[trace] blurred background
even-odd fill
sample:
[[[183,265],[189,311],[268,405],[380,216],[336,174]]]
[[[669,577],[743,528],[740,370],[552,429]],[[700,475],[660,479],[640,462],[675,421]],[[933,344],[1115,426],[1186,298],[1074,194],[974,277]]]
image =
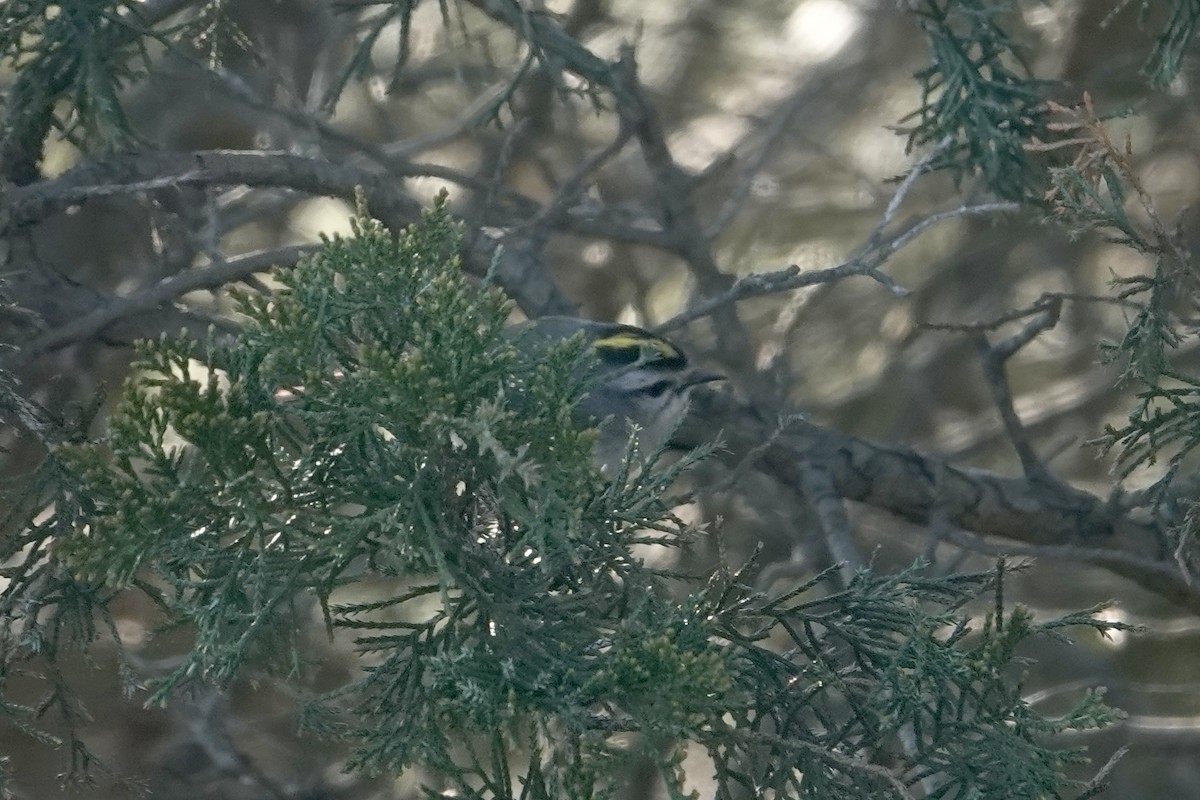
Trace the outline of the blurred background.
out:
[[[711,272],[734,278],[796,266],[810,271],[841,265],[863,249],[883,221],[909,225],[968,204],[994,203],[981,186],[932,173],[906,185],[898,208],[888,206],[921,152],[906,152],[905,117],[922,102],[913,74],[929,62],[928,46],[907,6],[888,0],[648,2],[586,0],[527,3],[605,61],[633,47],[640,83],[674,161],[676,185],[627,139],[612,94],[531,64],[521,39],[472,3],[422,3],[411,8],[348,0],[232,0],[220,3],[142,3],[164,26],[193,14],[226,15],[238,36],[194,36],[187,54],[152,49],[147,72],[124,83],[119,98],[140,152],[282,151],[371,173],[423,206],[445,188],[480,256],[464,266],[480,275],[496,242],[528,260],[502,280],[525,314],[566,313],[651,327],[661,325],[722,285]],[[895,286],[861,275],[737,303],[737,330],[721,315],[701,317],[669,333],[698,361],[732,376],[728,391],[767,394],[822,426],[1012,476],[1021,468],[989,393],[972,336],[935,326],[992,321],[1051,292],[1069,293],[1060,321],[1007,362],[1014,403],[1038,453],[1058,477],[1103,497],[1113,486],[1112,462],[1086,443],[1132,408],[1133,396],[1099,360],[1098,343],[1123,336],[1126,310],[1091,298],[1112,296],[1111,281],[1151,269],[1142,255],[1098,236],[1073,237],[1035,213],[996,204],[995,213],[949,214],[897,248],[881,269]],[[349,203],[285,172],[270,185],[183,185],[92,199],[47,217],[11,248],[40,265],[43,283],[23,298],[55,326],[81,315],[76,297],[132,296],[171,277],[265,249],[275,253],[239,285],[270,290],[269,263],[294,264],[296,246],[348,229]],[[1100,569],[1044,554],[1009,583],[1009,597],[1044,617],[1113,599],[1110,616],[1149,627],[1145,635],[1046,643],[1028,653],[1027,694],[1044,709],[1062,708],[1084,688],[1102,684],[1130,721],[1079,740],[1100,764],[1124,744],[1132,748],[1112,776],[1111,798],[1190,797],[1200,783],[1200,622],[1155,595]],[[294,737],[293,687],[246,684],[230,696],[192,697],[166,709],[143,710],[141,697],[122,697],[112,650],[104,645],[73,675],[93,716],[85,738],[106,764],[90,797],[127,797],[140,788],[157,798],[416,797],[415,781],[343,775],[337,748]],[[1140,3],[1053,0],[1015,4],[1008,26],[1036,76],[1064,81],[1062,103],[1078,103],[1086,90],[1102,113],[1132,108],[1134,114],[1110,123],[1115,141],[1128,135],[1138,176],[1159,213],[1189,236],[1200,179],[1194,63],[1166,89],[1152,91],[1140,71],[1169,2],[1140,15]],[[832,562],[821,533],[799,492],[782,492],[769,476],[749,475],[732,489],[708,494],[679,512],[699,521],[718,520],[728,559],[741,562],[760,542],[764,549],[763,590],[780,591]],[[32,398],[57,411],[115,396],[129,364],[130,350],[116,333],[70,340],[21,365],[18,374]],[[857,550],[873,570],[895,570],[925,557],[936,572],[985,569],[1016,546],[946,536],[852,504]],[[56,798],[64,756],[15,731],[2,730],[0,752],[9,758],[18,798]],[[146,603],[132,596],[114,610],[136,674],[161,674],[186,643],[184,635],[152,636]],[[222,321],[232,313],[227,284],[193,290],[177,298],[179,318],[139,317],[128,336]],[[659,232],[663,192],[693,202],[712,264]],[[314,690],[338,685],[352,668],[350,655],[315,626],[311,637],[321,665],[308,679]],[[54,134],[45,148],[42,174],[53,179],[84,161],[88,140]],[[37,441],[10,430],[3,436],[5,474],[25,473],[38,456]],[[715,556],[716,548],[699,547],[680,556],[691,570]],[[722,467],[699,468],[696,484],[720,485]],[[1177,365],[1196,368],[1195,347],[1183,346]],[[1158,477],[1148,469],[1127,482],[1134,489]],[[6,64],[0,80],[11,89],[20,72]]]

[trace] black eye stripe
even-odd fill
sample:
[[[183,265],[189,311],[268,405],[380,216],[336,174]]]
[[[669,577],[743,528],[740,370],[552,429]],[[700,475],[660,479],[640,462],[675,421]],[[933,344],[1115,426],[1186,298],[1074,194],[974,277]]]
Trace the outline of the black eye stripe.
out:
[[[682,368],[686,366],[686,360],[682,353],[673,343],[635,327],[623,325],[611,325],[605,334],[598,336],[593,343],[594,348],[601,360],[608,364],[621,366],[637,363],[652,367]]]
[[[670,390],[673,384],[668,380],[659,380],[640,388],[636,390],[636,394],[642,394],[651,397],[657,397],[661,396]]]
[[[644,348],[632,347],[615,348],[611,347],[597,347],[596,352],[602,362],[607,364],[622,366],[640,363],[651,369],[674,369],[686,367],[686,360],[681,356],[665,356],[657,351]]]
[[[617,365],[631,364],[635,362],[639,356],[639,352],[637,348],[626,348],[596,347],[595,351],[601,360],[606,363]]]

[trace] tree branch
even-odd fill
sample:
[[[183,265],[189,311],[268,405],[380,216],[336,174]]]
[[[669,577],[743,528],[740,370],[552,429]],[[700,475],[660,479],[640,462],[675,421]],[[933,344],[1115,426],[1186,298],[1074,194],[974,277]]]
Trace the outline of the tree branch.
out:
[[[212,289],[243,280],[256,273],[265,271],[275,266],[293,266],[301,256],[316,249],[318,245],[301,245],[258,251],[200,268],[186,271],[130,295],[108,299],[93,310],[64,324],[20,347],[21,360],[29,361],[68,344],[92,338],[117,321],[170,303],[186,293],[202,289]]]
[[[17,77],[8,93],[6,107],[9,112],[0,141],[0,179],[20,185],[30,184],[37,180],[45,141],[53,125],[54,106],[75,80],[79,68],[76,63],[78,54],[69,52],[53,52],[34,68],[27,64],[17,71]],[[199,0],[147,0],[131,6],[137,11],[122,21],[111,21],[104,33],[107,42],[96,50],[115,52],[143,37],[150,28],[193,5],[197,5]],[[134,17],[139,22],[137,26],[130,24]]]
[[[1006,361],[1041,333],[1054,327],[1060,318],[1062,303],[1062,298],[1050,296],[1038,313],[1015,334],[995,345],[991,344],[983,330],[975,332],[974,337],[981,360],[985,378],[1009,438],[1019,458],[1026,477],[1045,483],[1057,482],[1036,453],[1025,428],[1014,407],[1013,398],[1006,372]]]
[[[371,213],[395,231],[419,219],[421,205],[401,190],[393,176],[372,172],[353,165],[333,163],[284,152],[242,151],[202,151],[189,153],[143,153],[115,156],[103,161],[81,165],[58,178],[23,187],[9,188],[0,217],[0,237],[10,236],[72,206],[98,198],[192,186],[204,187],[238,185],[260,188],[287,188],[316,195],[340,197],[352,202],[356,187],[362,187]],[[463,256],[474,274],[483,275],[498,258],[495,273],[499,284],[531,315],[573,313],[574,305],[557,287],[539,254],[510,246],[499,251],[500,240],[481,238]],[[121,305],[103,308],[104,297],[97,294],[90,305],[75,309],[71,318],[86,317],[95,331],[120,316]],[[79,338],[82,327],[73,327],[38,344],[42,351]],[[208,278],[181,278],[181,286],[192,280],[204,281]],[[35,310],[39,298],[29,298]],[[160,296],[172,289],[159,287]]]
[[[1049,485],[1022,477],[1008,477],[977,469],[955,465],[908,448],[872,442],[799,421],[756,460],[757,468],[783,483],[800,489],[806,484],[802,470],[806,460],[827,469],[839,495],[925,526],[940,517],[950,524],[981,535],[1035,547],[1056,548],[1054,555],[1074,558],[1106,568],[1191,611],[1200,614],[1200,586],[1180,570],[1169,553],[1162,550],[1157,525],[1122,506],[1062,484]],[[677,433],[673,443],[688,448],[711,442],[717,430],[725,446],[720,457],[733,466],[771,437],[774,425],[728,394],[697,389],[693,395],[692,411]]]

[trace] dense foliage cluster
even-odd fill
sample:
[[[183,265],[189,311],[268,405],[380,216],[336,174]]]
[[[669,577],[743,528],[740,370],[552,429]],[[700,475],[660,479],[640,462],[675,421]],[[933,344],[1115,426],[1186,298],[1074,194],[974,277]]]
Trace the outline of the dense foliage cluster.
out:
[[[951,796],[968,791],[991,797],[1016,785],[1033,794],[1069,784],[1062,770],[1080,754],[1045,749],[1042,737],[1113,719],[1094,694],[1060,720],[1038,716],[1024,703],[1009,667],[1023,638],[1054,628],[996,604],[982,630],[971,634],[964,606],[993,584],[999,573],[928,582],[913,572],[885,579],[862,573],[846,591],[822,597],[820,576],[775,601],[755,595],[743,574],[722,570],[706,582],[658,573],[633,554],[635,544],[682,545],[695,535],[671,515],[669,487],[689,459],[669,468],[632,453],[635,468],[609,480],[591,465],[592,432],[577,429],[569,415],[588,370],[578,341],[550,347],[505,331],[509,305],[496,290],[469,285],[453,261],[457,229],[441,204],[396,240],[360,210],[353,237],[333,239],[286,277],[278,295],[244,297],[245,330],[232,344],[208,343],[208,367],[195,360],[201,344],[181,339],[148,343],[104,441],[60,448],[54,459],[72,478],[59,506],[33,530],[52,535],[58,587],[96,599],[119,589],[144,592],[161,608],[164,624],[191,629],[194,642],[175,670],[154,682],[152,701],[196,685],[228,686],[246,674],[303,675],[309,661],[297,631],[322,618],[331,636],[352,635],[361,660],[361,676],[314,701],[304,717],[309,730],[354,743],[353,767],[397,771],[418,767],[452,782],[465,797],[510,797],[515,778],[538,796],[601,797],[616,784],[612,766],[642,753],[653,753],[668,784],[683,792],[678,762],[689,744],[705,749],[726,792],[734,785],[799,797],[903,796],[905,784],[930,781]],[[25,601],[41,603],[45,621],[22,621],[12,588],[6,594],[6,657],[15,665],[34,631],[91,609],[33,596],[43,588],[25,583]],[[1086,614],[1068,622],[1105,627]],[[902,747],[904,730],[916,737],[917,748]]]
[[[147,682],[129,660],[120,667],[129,691],[161,704],[199,687],[222,689],[265,677],[302,682],[317,666],[305,639],[314,628],[357,653],[354,676],[303,705],[306,731],[350,744],[349,768],[391,774],[417,771],[428,784],[475,798],[613,796],[628,765],[649,758],[675,797],[691,790],[683,759],[699,754],[711,768],[718,796],[991,798],[1091,796],[1105,777],[1079,779],[1082,750],[1058,748],[1054,736],[1109,724],[1118,717],[1095,690],[1059,717],[1040,714],[1021,697],[1021,644],[1071,626],[1108,631],[1092,610],[1045,622],[1004,602],[1005,561],[992,572],[931,579],[915,568],[889,577],[862,571],[837,591],[819,574],[778,598],[753,591],[754,563],[701,577],[660,571],[642,559],[647,547],[680,548],[721,532],[694,530],[674,515],[676,482],[704,452],[679,460],[630,450],[627,468],[605,477],[591,463],[595,432],[577,428],[570,411],[586,390],[591,362],[580,340],[551,346],[510,329],[511,303],[488,281],[473,284],[458,269],[463,236],[441,199],[419,224],[395,235],[369,216],[361,196],[351,237],[333,239],[278,278],[280,291],[240,296],[240,334],[143,343],[129,383],[101,438],[87,428],[95,409],[82,409],[75,420],[50,419],[0,370],[0,409],[49,447],[39,470],[6,493],[0,559],[0,720],[67,751],[71,779],[98,767],[79,735],[88,717],[62,664],[106,636],[125,660],[111,605],[135,594],[152,602],[163,630],[184,631],[190,643],[170,671]],[[917,107],[905,119],[910,145],[933,153],[923,165],[1037,210],[1075,234],[1097,231],[1153,262],[1150,274],[1119,279],[1115,301],[1129,311],[1127,334],[1103,349],[1140,393],[1126,423],[1109,427],[1097,443],[1117,454],[1125,474],[1162,457],[1169,467],[1151,491],[1164,497],[1200,443],[1200,379],[1172,365],[1198,291],[1189,253],[1138,182],[1127,145],[1112,142],[1088,99],[1064,98],[1065,86],[1038,78],[1021,51],[1015,0],[920,0],[907,5],[929,46]],[[163,50],[213,71],[247,43],[220,0],[207,3],[184,26],[163,28],[173,3],[21,0],[2,11],[0,58],[18,71],[7,92],[0,165],[15,185],[34,181],[48,133],[56,129],[82,151],[114,152],[142,145],[127,121],[120,94]],[[607,63],[516,2],[495,2],[485,13],[524,33],[541,32],[518,72],[546,71],[551,84],[614,100],[626,137],[655,131],[652,116],[621,77],[631,63]],[[407,59],[415,1],[368,3],[356,49],[313,107],[330,108],[371,63],[383,32],[399,29],[395,75]],[[1157,87],[1178,79],[1200,15],[1190,0],[1143,1],[1143,22],[1164,18],[1143,70]],[[1176,562],[1194,573],[1197,563],[1193,513],[1172,534]],[[16,683],[46,686],[38,705],[9,701]],[[515,79],[476,115],[494,117],[516,87]],[[533,221],[569,216],[566,202]]]

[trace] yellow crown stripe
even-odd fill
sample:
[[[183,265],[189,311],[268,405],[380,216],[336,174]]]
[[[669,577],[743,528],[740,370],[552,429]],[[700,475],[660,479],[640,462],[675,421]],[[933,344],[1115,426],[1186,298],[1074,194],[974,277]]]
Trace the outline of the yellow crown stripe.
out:
[[[620,332],[596,340],[593,346],[611,350],[637,349],[648,348],[655,350],[664,358],[678,358],[682,355],[679,350],[665,340],[656,337],[629,332]]]

